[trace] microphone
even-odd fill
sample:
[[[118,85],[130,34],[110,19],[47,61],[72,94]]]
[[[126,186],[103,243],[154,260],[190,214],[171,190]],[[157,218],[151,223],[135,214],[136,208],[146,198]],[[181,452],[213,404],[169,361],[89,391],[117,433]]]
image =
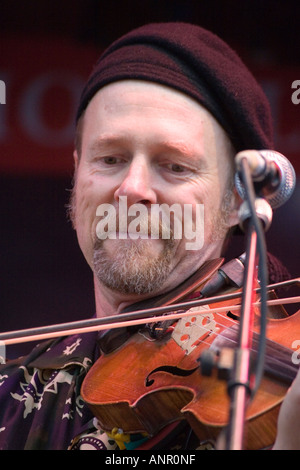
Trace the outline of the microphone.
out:
[[[241,171],[242,160],[246,158],[248,162],[252,177],[256,194],[260,197],[265,198],[273,209],[277,208],[284,204],[290,197],[294,190],[296,182],[296,176],[294,168],[287,158],[278,152],[269,150],[246,150],[238,153],[235,158],[236,165],[235,184],[238,194],[245,200],[245,191],[242,180]]]

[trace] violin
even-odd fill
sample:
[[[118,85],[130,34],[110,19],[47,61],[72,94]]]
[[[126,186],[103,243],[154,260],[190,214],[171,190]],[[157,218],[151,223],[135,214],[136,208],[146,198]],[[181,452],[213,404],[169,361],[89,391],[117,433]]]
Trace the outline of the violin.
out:
[[[224,300],[193,307],[181,313],[179,320],[171,322],[168,315],[164,329],[159,321],[154,322],[155,328],[164,330],[153,339],[153,329],[143,327],[131,334],[123,329],[117,335],[108,333],[100,343],[103,353],[89,371],[82,384],[81,395],[90,408],[104,430],[110,432],[115,428],[121,428],[124,433],[138,433],[143,432],[153,436],[168,424],[185,419],[201,441],[211,439],[216,440],[228,422],[229,399],[222,373],[229,373],[224,364],[236,346],[239,319],[240,297],[236,297],[233,304],[233,296],[229,295]],[[277,419],[280,406],[289,386],[297,372],[298,366],[292,362],[293,351],[292,346],[294,340],[300,339],[300,311],[289,318],[282,309],[275,309],[272,315],[279,318],[271,318],[268,326],[265,376],[257,393],[247,410],[246,449],[258,449],[271,446],[275,440]],[[173,298],[169,295],[165,298],[161,297],[154,300],[155,306],[170,305],[200,290],[210,276],[219,266],[220,259],[206,264],[196,284],[192,278],[184,289],[177,289]],[[226,351],[219,369],[209,374],[200,372],[201,357],[209,351],[214,351],[213,356],[218,359],[219,351]],[[259,311],[256,306],[253,328],[254,346],[257,342]],[[140,309],[144,303],[138,303],[135,308]]]
[[[206,262],[200,270],[172,292],[135,304],[119,315],[108,317],[0,334],[0,341],[9,344],[97,330],[106,330],[100,341],[101,355],[84,378],[81,389],[81,395],[92,411],[104,431],[110,432],[116,428],[121,428],[124,433],[146,433],[151,437],[171,423],[186,420],[200,440],[216,439],[227,425],[229,401],[227,390],[227,381],[231,363],[232,352],[236,346],[241,304],[241,285],[226,286],[221,294],[204,299],[202,294],[215,273],[223,263],[223,258]],[[276,299],[274,288],[300,281],[297,279],[269,287],[270,293],[265,374],[260,387],[247,409],[245,449],[258,449],[271,446],[275,439],[277,418],[280,406],[289,386],[298,371],[298,364],[293,362],[293,342],[300,339],[300,310],[289,317],[283,308],[281,299]],[[254,354],[259,320],[259,301],[254,306],[253,340]],[[213,360],[209,367],[203,359],[208,353]],[[299,301],[299,298],[290,298],[289,303]],[[259,300],[259,287],[256,291]]]

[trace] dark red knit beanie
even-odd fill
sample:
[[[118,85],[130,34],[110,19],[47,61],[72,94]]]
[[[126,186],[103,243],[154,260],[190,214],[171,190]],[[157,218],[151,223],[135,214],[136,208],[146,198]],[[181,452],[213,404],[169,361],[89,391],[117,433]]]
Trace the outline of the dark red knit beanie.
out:
[[[244,149],[252,149],[273,148],[272,124],[269,104],[262,90],[252,75],[234,51],[217,36],[199,26],[183,23],[158,23],[142,26],[130,32],[114,42],[102,55],[96,64],[82,93],[77,114],[78,119],[96,92],[105,85],[122,79],[136,79],[159,83],[180,91],[195,99],[211,113],[228,134],[237,152]]]

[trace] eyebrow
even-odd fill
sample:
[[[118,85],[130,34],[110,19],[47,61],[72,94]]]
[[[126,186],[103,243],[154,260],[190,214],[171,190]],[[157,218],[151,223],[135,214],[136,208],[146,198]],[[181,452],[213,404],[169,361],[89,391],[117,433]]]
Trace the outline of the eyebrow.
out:
[[[157,145],[160,146],[172,151],[175,153],[191,158],[192,156],[196,156],[196,152],[194,148],[186,143],[182,141],[163,141]]]
[[[97,152],[101,147],[109,145],[113,145],[125,143],[127,140],[126,138],[114,135],[102,135],[104,136],[100,136],[91,143],[88,147],[88,152]]]
[[[157,149],[157,151],[168,151],[172,153],[177,156],[181,156],[185,157],[189,159],[197,160],[201,159],[201,155],[190,145],[182,140],[178,141],[174,140],[162,140],[157,142],[153,142],[151,146],[153,150]],[[93,141],[91,143],[88,147],[88,152],[91,156],[96,153],[100,150],[106,147],[113,146],[118,146],[127,145],[132,140],[131,136],[123,136],[112,134],[105,134],[100,136]]]

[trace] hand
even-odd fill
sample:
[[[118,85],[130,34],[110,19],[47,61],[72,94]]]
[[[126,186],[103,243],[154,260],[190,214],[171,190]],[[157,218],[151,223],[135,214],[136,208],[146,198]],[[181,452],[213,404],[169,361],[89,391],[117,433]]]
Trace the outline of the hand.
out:
[[[279,413],[277,435],[275,443],[273,447],[274,450],[300,450],[300,369],[283,402]]]

